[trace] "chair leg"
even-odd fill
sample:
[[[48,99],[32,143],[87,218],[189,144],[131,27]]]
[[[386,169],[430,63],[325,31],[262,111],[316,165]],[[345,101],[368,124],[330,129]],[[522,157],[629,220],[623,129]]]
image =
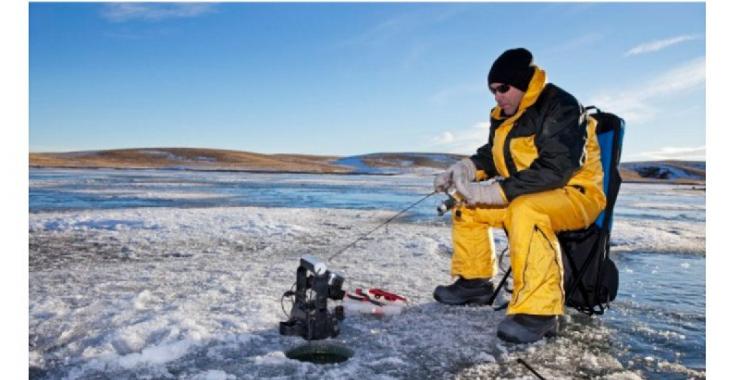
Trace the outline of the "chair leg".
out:
[[[511,274],[511,268],[510,266],[498,284],[495,290],[494,291],[491,303],[495,302],[495,300],[501,289],[502,289],[508,278]],[[496,310],[500,310],[508,306],[508,303],[505,303],[505,304],[495,309]]]

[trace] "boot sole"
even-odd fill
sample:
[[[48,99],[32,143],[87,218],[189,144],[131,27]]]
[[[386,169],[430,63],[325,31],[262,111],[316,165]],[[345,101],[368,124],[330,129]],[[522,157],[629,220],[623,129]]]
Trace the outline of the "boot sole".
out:
[[[537,342],[543,339],[548,338],[556,337],[558,334],[558,327],[554,328],[556,329],[549,330],[544,334],[542,338],[536,340],[524,342],[514,337],[510,337],[497,331],[497,337],[502,340],[509,343],[518,344],[528,344]]]
[[[436,301],[443,304],[454,306],[484,306],[493,304],[493,295],[480,296],[468,299],[462,300],[457,299],[453,301],[444,299],[440,297],[436,294],[432,295]]]

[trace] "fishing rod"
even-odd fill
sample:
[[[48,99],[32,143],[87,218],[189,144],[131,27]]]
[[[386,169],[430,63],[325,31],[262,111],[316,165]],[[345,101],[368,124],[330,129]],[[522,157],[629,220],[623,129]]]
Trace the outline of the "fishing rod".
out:
[[[348,244],[328,258],[327,262],[331,260],[340,254],[344,252],[358,242],[364,239],[371,234],[384,226],[388,224],[395,219],[417,205],[436,193],[436,190],[424,196],[420,199],[404,209],[394,215],[370,231],[361,236],[352,242]]]

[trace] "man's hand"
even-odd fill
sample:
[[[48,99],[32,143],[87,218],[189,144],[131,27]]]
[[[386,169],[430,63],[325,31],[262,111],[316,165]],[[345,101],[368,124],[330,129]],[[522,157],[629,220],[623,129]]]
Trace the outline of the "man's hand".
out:
[[[437,192],[446,192],[453,184],[457,187],[459,183],[470,183],[475,178],[476,168],[474,163],[469,158],[465,158],[452,165],[442,173],[438,175],[434,178],[434,190]]]
[[[505,195],[499,183],[497,181],[492,183],[468,183],[462,186],[456,184],[456,189],[464,198],[466,204],[473,206],[479,205],[484,206],[490,206],[499,207],[507,205],[507,200],[505,199]]]

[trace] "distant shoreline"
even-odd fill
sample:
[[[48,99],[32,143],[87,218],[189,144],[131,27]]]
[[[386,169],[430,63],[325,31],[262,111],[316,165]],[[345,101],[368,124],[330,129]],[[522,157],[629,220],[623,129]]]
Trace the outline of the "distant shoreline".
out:
[[[239,173],[268,174],[302,174],[325,175],[361,175],[384,176],[392,176],[404,173],[374,173],[352,172],[328,172],[306,171],[272,170],[244,169],[224,169],[192,168],[160,167],[97,167],[91,166],[87,167],[79,166],[51,166],[29,165],[29,168],[36,169],[69,169],[92,170],[147,170],[192,172]]]
[[[88,167],[76,166],[51,166],[29,165],[29,169],[50,169],[93,170],[152,170],[174,172],[227,173],[271,174],[289,174],[312,175],[364,176],[392,176],[406,174],[408,173],[362,172],[328,172],[306,171],[266,170],[244,169],[213,169],[201,168],[145,167],[96,167],[92,166]],[[706,185],[705,181],[695,180],[669,180],[646,178],[637,179],[627,178],[623,178],[622,183],[643,184],[658,184],[679,185],[703,187],[704,188],[695,190],[705,190]]]
[[[443,170],[466,156],[455,154],[441,153],[385,152],[342,157],[295,154],[266,154],[242,151],[200,148],[168,148],[157,147],[54,153],[29,153],[29,167],[41,169],[77,169],[156,170],[205,172],[284,174],[379,175],[383,176],[414,173],[420,174]],[[624,183],[660,183],[705,186],[705,161],[693,161],[665,160],[661,161],[629,162],[620,164],[619,170]]]

